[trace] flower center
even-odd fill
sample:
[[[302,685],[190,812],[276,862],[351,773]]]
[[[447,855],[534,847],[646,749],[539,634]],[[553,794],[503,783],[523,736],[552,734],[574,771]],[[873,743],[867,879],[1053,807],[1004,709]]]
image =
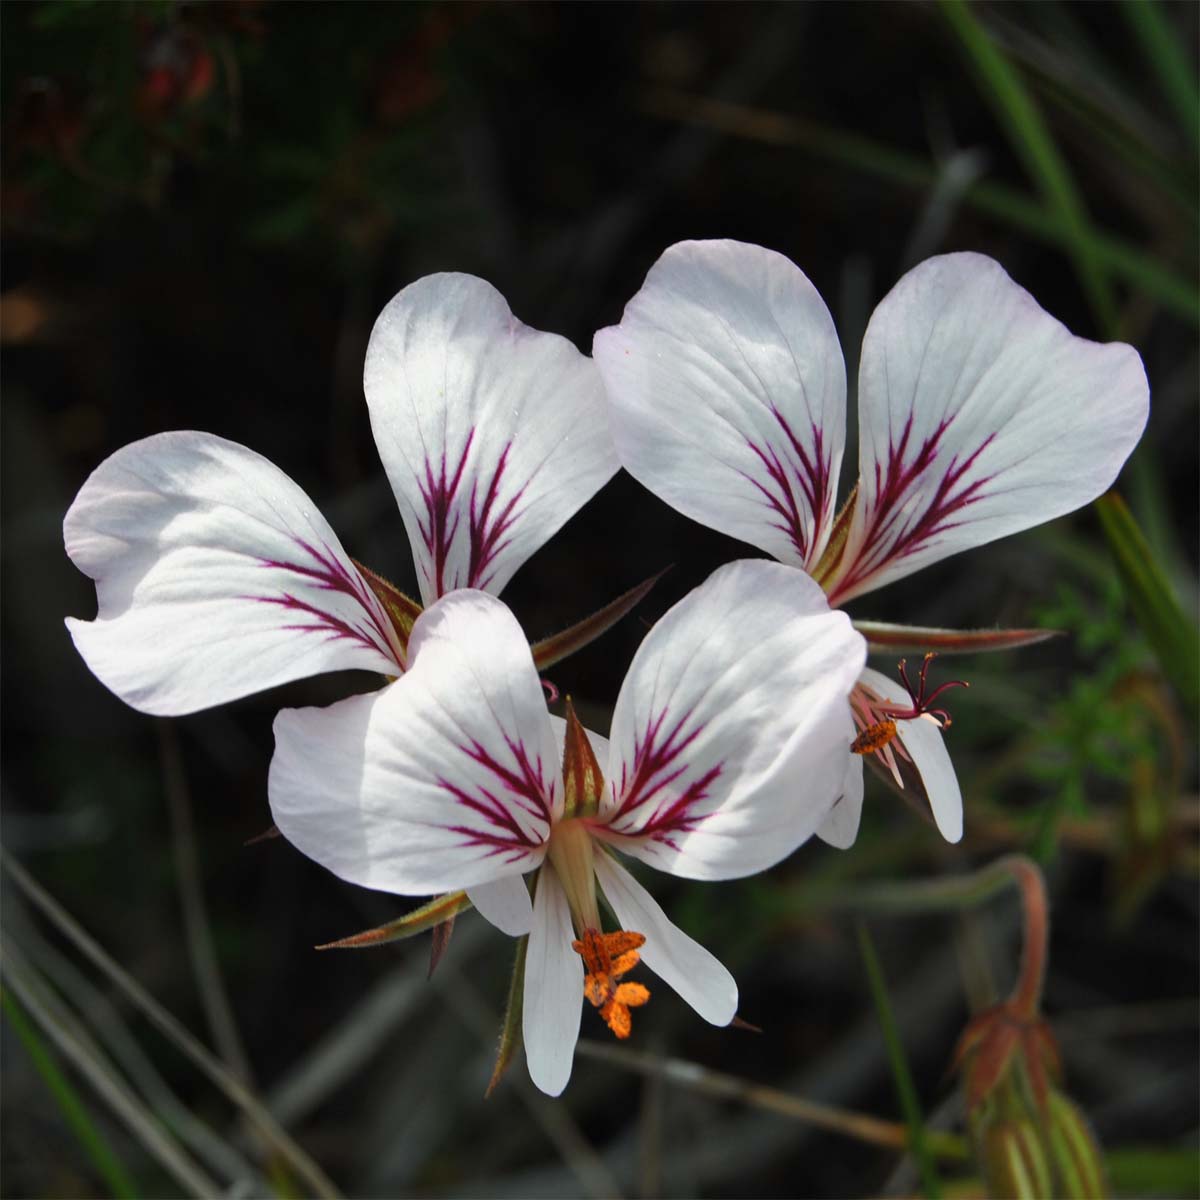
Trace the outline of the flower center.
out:
[[[859,755],[878,754],[895,776],[898,772],[889,746],[898,735],[897,722],[922,718],[929,720],[944,730],[953,723],[946,709],[931,707],[939,696],[949,688],[970,686],[966,681],[955,680],[944,683],[927,695],[927,673],[935,652],[925,654],[916,689],[912,684],[906,671],[906,659],[899,660],[898,671],[911,703],[908,708],[885,701],[864,685],[859,684],[852,697],[852,710],[860,732],[851,745],[851,752]]]
[[[617,981],[636,965],[640,958],[638,951],[646,939],[641,933],[621,930],[606,934],[589,927],[584,930],[581,938],[572,942],[572,946],[582,957],[585,967],[584,995],[600,1014],[617,1038],[622,1039],[629,1037],[632,1025],[630,1009],[646,1004],[651,996],[644,984]]]

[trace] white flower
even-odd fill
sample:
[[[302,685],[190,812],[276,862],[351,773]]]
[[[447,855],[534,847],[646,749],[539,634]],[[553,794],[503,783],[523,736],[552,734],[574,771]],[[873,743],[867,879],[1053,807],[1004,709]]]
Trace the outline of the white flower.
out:
[[[1111,484],[1141,435],[1148,414],[1148,387],[1139,356],[1129,345],[1100,345],[1073,336],[990,258],[961,252],[930,259],[906,274],[875,310],[864,337],[859,372],[859,481],[840,516],[835,498],[845,437],[846,373],[831,316],[811,282],[784,256],[753,245],[716,241],[680,243],[663,253],[619,323],[596,334],[593,353],[607,386],[612,431],[622,463],[639,481],[684,514],[814,575],[836,605],[897,580],[939,559],[1065,514],[1091,501]],[[894,717],[896,733],[877,748],[881,757],[908,759],[921,776],[940,830],[952,842],[962,836],[962,797],[935,717],[922,713],[896,681],[866,670],[852,706],[860,727],[876,742]],[[834,845],[847,846],[856,836],[862,804],[862,757],[854,753],[847,764],[846,793],[819,833]]]
[[[82,488],[64,519],[65,544],[72,561],[96,581],[100,613],[95,621],[66,620],[87,666],[117,695],[141,711],[162,715],[185,714],[311,674],[356,667],[395,676],[406,668],[406,634],[419,608],[353,562],[304,491],[270,462],[243,446],[203,433],[173,431],[126,446],[99,466]],[[403,290],[385,307],[372,332],[365,365],[365,387],[375,439],[412,544],[425,604],[460,586],[499,592],[523,562],[617,471],[596,369],[568,340],[521,325],[494,287],[469,275],[445,274],[423,278]]]
[[[630,1009],[649,998],[645,986],[622,979],[639,957],[709,1022],[726,1025],[736,1013],[737,985],[716,959],[678,929],[612,853],[618,851],[680,877],[715,880],[749,875],[778,862],[815,831],[841,792],[846,751],[855,733],[846,700],[865,660],[865,643],[843,614],[831,612],[820,588],[780,564],[758,561],[725,566],[666,614],[645,638],[620,689],[609,742],[549,715],[526,639],[503,603],[479,591],[455,591],[426,609],[413,627],[407,672],[388,688],[322,709],[283,710],[277,718],[269,787],[273,817],[280,831],[304,852],[349,882],[409,896],[464,889],[484,916],[510,935],[529,934],[522,1016],[530,1076],[543,1091],[557,1095],[567,1083],[585,995],[620,1037],[629,1033]],[[604,932],[598,907],[597,882],[621,929]],[[538,871],[532,906],[523,874]],[[797,803],[797,775],[806,783]]]

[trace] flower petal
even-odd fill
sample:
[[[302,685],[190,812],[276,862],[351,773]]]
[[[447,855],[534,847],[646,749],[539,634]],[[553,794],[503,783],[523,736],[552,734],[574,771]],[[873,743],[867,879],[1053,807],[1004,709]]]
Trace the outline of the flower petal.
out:
[[[356,697],[326,709],[284,710],[275,721],[276,747],[268,781],[272,812],[280,831],[309,856],[350,882],[403,894],[420,894],[465,888],[526,872],[541,863],[554,813],[562,807],[562,789],[550,723],[528,646],[514,617],[501,602],[481,592],[464,590],[444,598],[417,619],[410,642],[410,669],[394,683],[376,694]]]
[[[522,564],[615,473],[619,465],[608,432],[601,381],[593,363],[564,338],[531,329],[515,319],[502,296],[485,281],[463,274],[439,274],[420,279],[396,295],[376,321],[367,351],[364,382],[375,438],[412,543],[424,604],[455,588],[470,587],[498,593]]]
[[[557,1097],[569,1081],[580,1026],[583,997],[583,964],[571,945],[574,934],[567,900],[552,867],[548,863],[538,874],[531,931],[526,960],[523,1005],[523,1036],[529,1073],[535,1085],[546,1094]]]
[[[524,877],[519,875],[507,875],[501,878],[467,889],[468,898],[479,913],[508,936],[518,937],[529,933],[532,925],[532,906]]]
[[[397,675],[404,660],[389,618],[323,518],[299,486],[266,459],[241,445],[204,433],[172,431],[124,447],[102,462],[81,489],[64,520],[65,547],[74,564],[96,581],[99,611],[96,621],[66,619],[77,649],[104,684],[133,707],[158,716],[190,713],[291,680],[327,671],[355,668]]]
[[[864,793],[863,759],[858,755],[849,754],[844,777],[842,794],[816,831],[817,835],[828,844],[838,849],[847,849],[855,843],[861,819]]]
[[[845,436],[845,368],[832,320],[816,289],[792,262],[771,250],[733,241],[681,242],[664,252],[616,326],[598,332],[592,348],[609,396],[612,431],[623,465],[639,481],[685,515],[764,550],[781,561],[808,568],[817,562],[830,534]]]
[[[726,565],[667,613],[644,639],[622,687],[613,718],[605,795],[595,832],[625,852],[672,873],[695,878],[731,878],[760,871],[786,856],[816,829],[840,794],[853,727],[847,698],[865,659],[865,644],[844,614],[830,611],[821,589],[800,570],[756,559]]]
[[[607,853],[598,852],[595,859],[596,874],[603,892],[622,927],[645,935],[647,941],[640,949],[641,960],[707,1021],[720,1027],[729,1024],[737,1012],[738,990],[732,975],[712,954],[673,924],[650,894],[623,866]]]
[[[860,371],[860,487],[848,541],[829,591],[835,604],[900,578],[949,555],[1065,514],[1091,501],[1110,486],[1139,439],[1148,415],[1148,386],[1138,353],[1125,344],[1097,344],[1072,335],[992,260],[979,254],[959,253],[929,259],[905,275],[874,312],[864,340]]]
[[[963,806],[960,788],[941,730],[933,719],[922,717],[897,723],[899,740],[911,759],[925,789],[938,830],[947,841],[956,844],[963,836]],[[911,699],[898,681],[872,669],[863,669],[861,681],[886,700],[899,706],[911,707]]]

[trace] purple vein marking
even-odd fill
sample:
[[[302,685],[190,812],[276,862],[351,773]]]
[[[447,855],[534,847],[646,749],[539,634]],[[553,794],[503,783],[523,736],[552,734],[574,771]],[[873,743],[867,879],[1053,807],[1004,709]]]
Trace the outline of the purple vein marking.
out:
[[[466,579],[447,579],[447,566],[452,545],[459,530],[463,514],[460,496],[467,462],[475,434],[472,429],[456,462],[451,464],[444,449],[436,473],[429,461],[425,463],[423,483],[419,484],[426,511],[424,519],[418,518],[420,533],[428,558],[435,594],[439,597],[456,586],[485,588],[494,576],[495,559],[511,540],[511,529],[525,486],[519,488],[503,503],[500,497],[512,442],[505,444],[488,482],[484,484],[481,476],[472,479],[466,508],[469,555]]]
[[[288,611],[313,618],[311,622],[283,625],[282,629],[321,633],[330,639],[357,642],[376,651],[399,665],[389,622],[367,584],[356,571],[349,570],[340,563],[335,553],[323,544],[320,550],[302,539],[293,536],[292,541],[310,559],[310,565],[260,558],[261,566],[292,573],[318,590],[334,592],[350,597],[362,610],[362,620],[351,620],[334,614],[287,591],[278,596],[250,596],[254,601],[278,606]]]
[[[748,474],[744,476],[760,493],[764,502],[777,516],[772,526],[787,535],[800,558],[806,561],[812,546],[805,517],[811,514],[814,539],[832,516],[831,461],[825,450],[822,430],[813,424],[811,449],[797,437],[785,418],[772,403],[771,411],[786,439],[786,444],[770,443],[761,446],[747,439],[747,444],[762,464],[769,479],[769,483]],[[802,512],[796,484],[807,505],[808,513]]]
[[[678,850],[671,834],[691,832],[708,814],[691,811],[708,797],[710,787],[721,773],[722,765],[718,764],[679,788],[672,788],[688,770],[688,763],[681,757],[705,727],[701,723],[685,735],[684,730],[692,714],[687,712],[664,734],[666,715],[665,709],[647,723],[645,733],[635,738],[632,773],[623,763],[619,785],[614,781],[614,793],[620,800],[608,824],[614,832],[655,839]],[[633,815],[647,806],[652,806],[648,816]]]
[[[874,462],[875,502],[864,529],[860,551],[847,572],[839,581],[831,599],[857,585],[891,561],[916,552],[936,536],[961,524],[952,517],[982,497],[979,493],[994,476],[982,476],[964,485],[964,478],[996,435],[990,434],[960,462],[956,455],[947,463],[933,493],[923,508],[902,520],[902,505],[936,459],[938,447],[951,421],[944,421],[921,443],[909,464],[904,463],[912,433],[912,416],[910,412],[898,441],[889,436],[887,463]]]
[[[505,736],[505,743],[515,763],[515,767],[506,766],[476,740],[459,747],[466,756],[490,772],[495,781],[489,786],[477,782],[466,788],[441,776],[437,781],[465,807],[483,819],[481,824],[448,826],[452,831],[461,834],[466,845],[487,847],[487,857],[503,855],[506,861],[517,861],[544,844],[552,821],[553,781],[547,781],[540,756],[532,763],[524,745]],[[521,811],[546,829],[541,837],[532,836],[523,829],[518,817]]]

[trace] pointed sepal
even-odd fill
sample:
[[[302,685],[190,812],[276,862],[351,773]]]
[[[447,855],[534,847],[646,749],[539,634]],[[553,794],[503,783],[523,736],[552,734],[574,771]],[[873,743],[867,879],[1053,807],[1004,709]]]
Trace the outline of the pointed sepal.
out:
[[[456,915],[452,915],[447,919],[432,927],[430,958],[427,979],[431,979],[437,967],[448,949],[455,925]]]
[[[605,633],[641,601],[670,568],[668,567],[632,588],[590,616],[560,632],[534,643],[531,648],[538,671],[543,671],[581,649]]]
[[[1063,631],[1048,629],[989,629],[959,630],[935,627],[912,626],[867,620],[853,620],[853,626],[867,639],[869,652],[912,654],[934,651],[940,654],[980,653],[1015,649],[1037,644],[1063,635]]]
[[[498,1043],[497,1056],[491,1077],[485,1093],[485,1099],[489,1097],[498,1085],[523,1041],[522,1031],[525,966],[528,938],[524,936],[518,939],[506,1009]]]
[[[424,905],[387,924],[315,947],[319,950],[336,949],[359,949],[405,939],[452,921],[459,913],[472,906],[465,891],[455,891],[436,897]],[[429,973],[436,965],[436,956]]]
[[[834,576],[844,552],[859,494],[859,483],[856,481],[849,495],[835,518],[828,543],[812,573],[812,577],[825,588],[826,581]]]
[[[565,789],[564,818],[594,816],[598,810],[604,787],[604,778],[586,732],[577,717],[571,699],[566,697],[566,726],[562,769]]]
[[[413,626],[423,610],[422,606],[397,588],[389,581],[357,560],[351,559],[390,618],[403,651],[407,657],[408,642]]]

